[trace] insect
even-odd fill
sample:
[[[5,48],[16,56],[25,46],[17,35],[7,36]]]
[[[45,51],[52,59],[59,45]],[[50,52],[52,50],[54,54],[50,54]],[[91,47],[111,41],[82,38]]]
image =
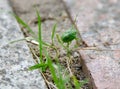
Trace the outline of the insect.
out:
[[[67,30],[62,34],[61,38],[64,43],[66,43],[70,42],[75,39],[77,38],[77,31],[75,29],[71,28],[72,29]]]

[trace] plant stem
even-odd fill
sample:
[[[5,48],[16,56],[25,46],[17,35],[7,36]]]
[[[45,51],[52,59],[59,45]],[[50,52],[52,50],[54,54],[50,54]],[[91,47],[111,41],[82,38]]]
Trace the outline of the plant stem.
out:
[[[70,50],[69,45],[70,47],[70,42],[68,42],[66,47],[67,53],[68,58],[70,59]]]

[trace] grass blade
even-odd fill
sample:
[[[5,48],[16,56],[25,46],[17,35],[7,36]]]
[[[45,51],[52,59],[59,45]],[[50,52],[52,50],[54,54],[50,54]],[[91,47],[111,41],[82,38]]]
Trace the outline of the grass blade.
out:
[[[81,80],[79,84],[80,84],[80,88],[81,87],[85,84],[86,84],[90,81],[87,79],[83,79],[85,80]]]
[[[59,44],[60,42],[60,45],[66,49],[69,49],[65,46],[64,45],[64,44],[61,39],[59,35],[57,34],[56,33],[56,37],[58,41]]]
[[[27,29],[31,34],[35,35],[35,34],[29,26],[29,25],[24,22],[21,18],[16,15],[14,15],[17,20],[23,27],[27,28]]]
[[[8,44],[12,44],[17,42],[20,41],[26,40],[24,37],[23,39],[15,40],[8,43]]]
[[[42,63],[41,64],[37,64],[28,68],[31,70],[33,70],[46,67],[49,65]]]
[[[59,83],[58,80],[55,70],[55,69],[52,62],[50,58],[48,58],[48,64],[50,71],[52,75],[52,77],[56,85],[58,86]]]
[[[50,57],[47,51],[46,50],[45,48],[45,54],[47,61],[48,66],[52,76],[52,78],[57,87],[59,86],[59,82],[57,77],[55,69],[52,62]]]
[[[75,89],[80,89],[81,86],[80,86],[79,82],[76,78],[75,76],[71,77],[73,78],[73,82],[74,82]]]
[[[52,30],[51,41],[52,39],[52,46],[54,43],[54,37],[56,29],[56,25],[57,26],[55,23]]]
[[[43,41],[42,40],[43,45],[48,46],[50,46],[50,44]]]
[[[58,41],[62,46],[63,44],[63,43],[59,35],[57,34],[56,33],[56,37]]]
[[[42,39],[41,26],[41,18],[38,11],[36,11],[37,15],[38,23],[38,32],[39,30],[38,35],[39,39],[38,37],[39,46],[40,58],[40,62],[42,62],[42,46],[43,42],[42,44]]]

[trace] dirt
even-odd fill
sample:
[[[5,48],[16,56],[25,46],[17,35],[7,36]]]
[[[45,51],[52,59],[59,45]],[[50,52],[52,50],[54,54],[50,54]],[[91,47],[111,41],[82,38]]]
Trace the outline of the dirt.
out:
[[[61,1],[61,0],[29,0],[10,0],[11,5],[13,8],[15,13],[27,23],[33,30],[37,35],[38,32],[37,19],[35,7],[39,11],[42,19],[42,34],[43,40],[47,42],[51,42],[51,36],[52,28],[55,23],[57,23],[57,27],[56,32],[57,33],[61,34],[62,33],[66,30],[70,28],[72,25],[71,21],[67,13],[66,12],[62,2]],[[80,63],[80,57],[77,52],[73,52],[72,55],[73,59],[74,59],[72,64],[70,66],[71,69],[73,73],[74,73],[78,80],[84,80],[86,78],[84,73],[82,71],[82,67]],[[59,59],[60,63],[66,67],[65,52],[61,49],[60,48],[60,53],[61,55]],[[39,46],[35,45],[28,43],[28,44],[30,48],[31,49],[35,51],[35,54],[39,56],[39,52],[38,47]],[[23,32],[25,36],[26,37],[30,36],[29,32],[25,29],[22,29]],[[51,82],[52,81],[50,76],[48,72],[44,74],[47,79]],[[85,84],[83,87],[83,89],[89,89],[88,86],[88,84]],[[72,47],[77,43],[73,42],[72,45]],[[56,43],[56,40],[55,41]]]

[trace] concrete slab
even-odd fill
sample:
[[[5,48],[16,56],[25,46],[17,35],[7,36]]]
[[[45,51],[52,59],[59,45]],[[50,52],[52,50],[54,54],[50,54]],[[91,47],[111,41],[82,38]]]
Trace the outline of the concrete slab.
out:
[[[87,45],[88,46],[94,46],[100,49],[106,49],[101,51],[93,50],[79,50],[80,53],[83,60],[84,70],[90,78],[90,79],[93,89],[120,89],[120,80],[119,82],[120,76],[120,52],[120,16],[119,18],[120,12],[120,1],[118,0],[64,0],[68,9],[72,19],[74,19],[77,14],[78,14],[76,25],[80,33],[83,40]]]
[[[25,41],[14,43],[16,44],[7,44],[10,42],[19,39],[24,38],[24,37],[12,13],[13,13],[11,7],[10,8],[8,0],[0,0],[0,65],[0,89],[47,89],[46,85],[45,84],[44,80],[39,72],[40,71],[30,71],[26,70],[31,66],[34,65],[34,61],[31,54],[29,49]]]

